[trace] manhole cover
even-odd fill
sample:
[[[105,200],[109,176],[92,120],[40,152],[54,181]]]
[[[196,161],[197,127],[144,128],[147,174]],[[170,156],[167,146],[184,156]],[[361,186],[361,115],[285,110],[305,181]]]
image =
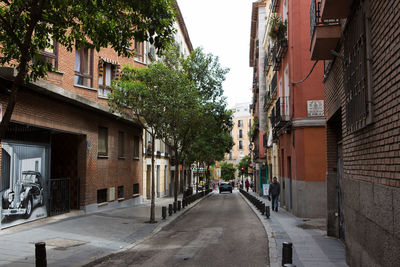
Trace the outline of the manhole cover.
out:
[[[58,248],[58,249],[63,248],[65,249],[71,247],[79,246],[85,244],[86,242],[81,241],[77,240],[73,240],[60,238],[56,238],[43,241],[44,242],[45,242],[47,246],[52,246]]]

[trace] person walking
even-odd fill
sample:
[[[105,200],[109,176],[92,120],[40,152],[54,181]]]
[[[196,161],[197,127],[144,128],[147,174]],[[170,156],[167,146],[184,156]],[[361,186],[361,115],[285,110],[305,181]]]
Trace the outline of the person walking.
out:
[[[247,178],[245,182],[246,191],[248,192],[249,190],[249,182]]]
[[[271,198],[272,206],[272,210],[278,212],[278,200],[280,193],[280,185],[278,181],[277,183],[277,179],[275,176],[273,179],[273,183],[270,184],[269,190],[269,194]]]

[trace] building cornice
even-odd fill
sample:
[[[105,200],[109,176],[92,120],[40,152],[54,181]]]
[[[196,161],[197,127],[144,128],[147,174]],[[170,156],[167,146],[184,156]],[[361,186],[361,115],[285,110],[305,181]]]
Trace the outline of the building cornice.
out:
[[[316,118],[305,118],[293,119],[292,122],[292,128],[296,128],[311,127],[325,127],[325,119],[320,117]]]

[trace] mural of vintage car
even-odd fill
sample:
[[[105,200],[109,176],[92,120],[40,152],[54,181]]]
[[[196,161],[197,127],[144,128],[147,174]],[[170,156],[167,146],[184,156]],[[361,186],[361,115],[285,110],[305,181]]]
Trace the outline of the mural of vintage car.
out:
[[[34,171],[22,171],[22,176],[20,180],[15,183],[13,187],[6,190],[3,195],[2,200],[2,217],[4,216],[23,215],[24,219],[28,219],[32,213],[33,209],[37,206],[42,206],[44,203],[44,195],[42,183],[42,177],[40,172]]]

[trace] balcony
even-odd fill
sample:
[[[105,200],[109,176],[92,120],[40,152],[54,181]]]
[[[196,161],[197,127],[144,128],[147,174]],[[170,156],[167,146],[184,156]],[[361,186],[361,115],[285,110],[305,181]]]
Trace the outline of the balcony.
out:
[[[311,60],[328,60],[333,59],[333,55],[331,51],[336,49],[338,43],[341,37],[341,25],[339,24],[339,20],[335,19],[331,20],[323,20],[321,17],[321,0],[312,0],[310,8],[310,20],[311,56]]]
[[[274,13],[277,13],[279,9],[280,5],[280,0],[272,0],[271,7],[272,9],[270,10]]]
[[[287,38],[285,38],[279,41],[278,42],[278,46],[277,57],[281,58],[285,58],[284,57],[288,49],[288,42]]]
[[[279,98],[276,103],[276,104],[271,113],[271,118],[270,116],[271,124],[272,128],[273,126],[273,132],[274,130],[276,134],[277,133],[282,129],[287,128],[291,124],[290,120],[289,105],[289,97],[279,97]]]
[[[332,19],[347,18],[350,14],[353,1],[351,0],[322,0],[321,9],[321,16],[323,20]]]

